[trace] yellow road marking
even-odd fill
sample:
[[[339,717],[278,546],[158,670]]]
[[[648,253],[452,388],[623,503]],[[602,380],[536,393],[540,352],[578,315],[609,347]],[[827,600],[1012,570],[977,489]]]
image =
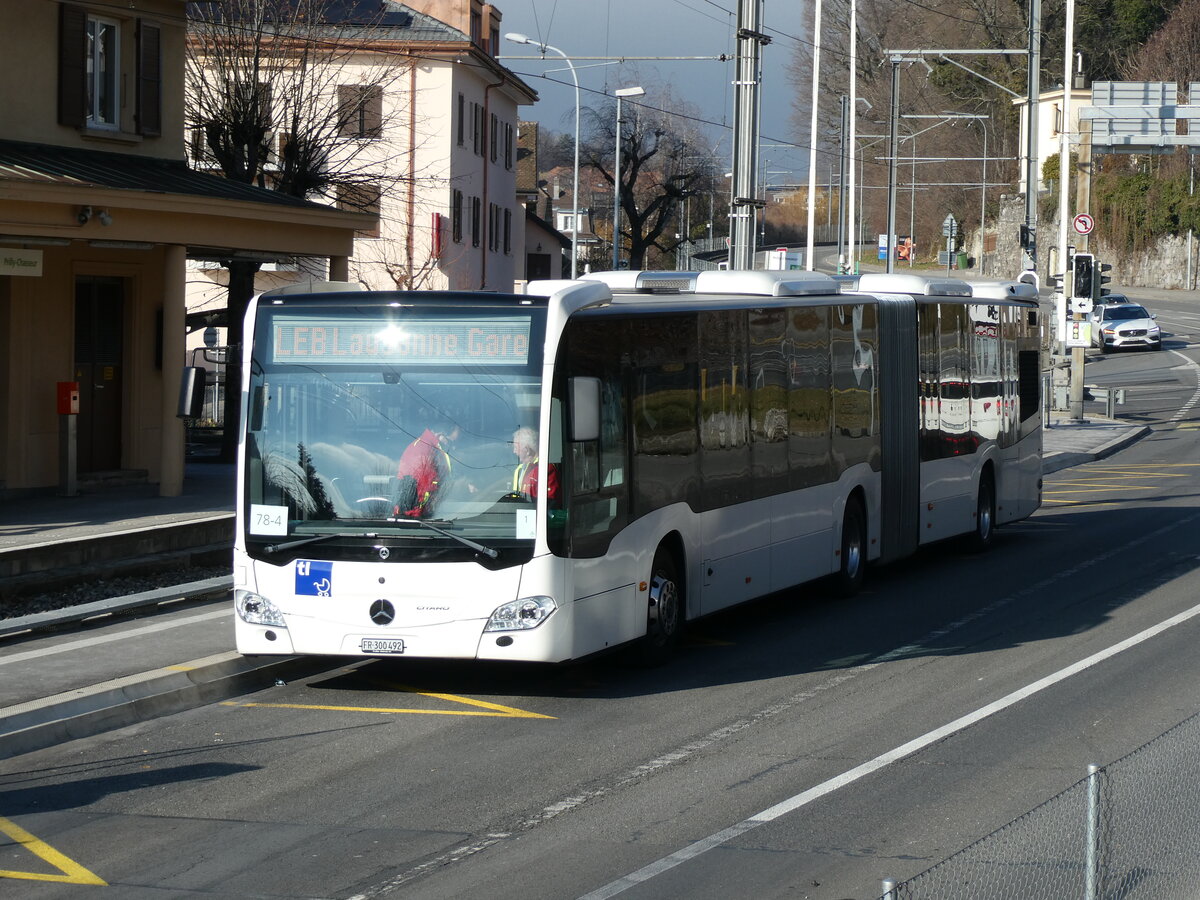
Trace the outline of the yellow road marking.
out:
[[[1101,466],[1089,471],[1100,471],[1110,469],[1120,470],[1133,469],[1148,469],[1167,468],[1190,467],[1200,467],[1200,463],[1158,463],[1136,464],[1128,464]]]
[[[1188,474],[1181,474],[1152,471],[1135,471],[1123,469],[1096,469],[1088,471],[1103,477],[1124,477],[1147,478],[1161,479],[1176,478],[1187,478],[1192,476]]]
[[[1080,487],[1091,486],[1093,490],[1150,490],[1154,488],[1154,485],[1129,485],[1112,482],[1060,482],[1057,484],[1073,487]],[[1045,493],[1055,493],[1060,491],[1048,491]],[[1072,491],[1063,491],[1068,493]]]
[[[480,710],[463,710],[367,707],[331,705],[226,701],[220,705],[243,707],[276,708],[333,711],[362,712],[384,714],[412,714],[491,717],[554,719],[555,717],[450,694],[403,690],[409,693],[466,705],[480,707]]]
[[[105,882],[93,873],[73,861],[9,820],[0,816],[0,832],[58,870],[62,874],[53,874],[0,870],[0,877],[17,879],[85,885],[108,886]]]
[[[1060,494],[1084,494],[1105,493],[1114,489],[1119,489],[1115,486],[1104,486],[1089,490],[1085,489],[1071,490],[1044,491],[1043,498]],[[1127,488],[1130,490],[1135,490],[1135,488]],[[1150,488],[1137,488],[1147,490]]]

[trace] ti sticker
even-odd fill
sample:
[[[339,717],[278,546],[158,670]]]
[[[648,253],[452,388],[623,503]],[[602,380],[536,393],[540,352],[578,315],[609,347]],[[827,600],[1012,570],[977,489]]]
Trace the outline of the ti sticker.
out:
[[[295,564],[295,594],[302,595],[325,597],[331,596],[332,586],[332,563],[328,562],[304,560],[297,560]]]

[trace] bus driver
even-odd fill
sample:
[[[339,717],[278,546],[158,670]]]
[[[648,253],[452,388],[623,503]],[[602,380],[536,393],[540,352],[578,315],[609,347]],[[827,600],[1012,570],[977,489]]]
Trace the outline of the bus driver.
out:
[[[537,455],[537,433],[533,428],[525,426],[517,429],[513,434],[512,443],[513,453],[518,457],[518,464],[513,472],[512,491],[528,499],[536,498],[539,476],[539,461]],[[559,483],[557,467],[550,463],[547,468],[547,495],[550,505],[557,505],[559,498]]]

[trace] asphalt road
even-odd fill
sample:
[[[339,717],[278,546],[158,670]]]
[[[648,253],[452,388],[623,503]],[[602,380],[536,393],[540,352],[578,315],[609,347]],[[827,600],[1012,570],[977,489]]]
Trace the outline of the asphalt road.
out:
[[[1087,764],[1113,761],[1200,710],[1200,615],[1151,634],[1170,617],[1199,608],[1200,446],[1196,351],[1185,337],[1200,324],[1189,303],[1153,302],[1171,336],[1161,353],[1119,354],[1088,362],[1086,377],[1130,389],[1123,415],[1153,424],[1154,434],[1107,460],[1060,471],[1047,479],[1044,508],[1035,518],[1001,530],[996,548],[980,557],[943,545],[873,574],[862,596],[838,603],[818,589],[791,592],[697,623],[680,658],[663,668],[643,670],[616,658],[565,668],[502,668],[395,661],[362,662],[253,695],[7,760],[0,769],[0,891],[5,897],[440,898],[877,898],[882,878],[910,878],[1083,778]],[[1142,642],[1106,656],[1116,644],[1140,634]],[[1063,669],[1086,659],[1092,663],[1073,675]]]

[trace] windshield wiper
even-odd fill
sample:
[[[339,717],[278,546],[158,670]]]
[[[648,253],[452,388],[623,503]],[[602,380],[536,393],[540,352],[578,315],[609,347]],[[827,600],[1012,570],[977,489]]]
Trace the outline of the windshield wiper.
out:
[[[281,543],[268,545],[263,548],[266,553],[272,554],[315,543],[341,538],[378,538],[378,533],[352,532],[338,532],[311,536]]]
[[[488,547],[435,525],[425,520],[409,518],[399,518],[391,520],[399,523],[416,524],[457,541],[467,547],[492,559],[498,558],[499,554],[495,549]]]

